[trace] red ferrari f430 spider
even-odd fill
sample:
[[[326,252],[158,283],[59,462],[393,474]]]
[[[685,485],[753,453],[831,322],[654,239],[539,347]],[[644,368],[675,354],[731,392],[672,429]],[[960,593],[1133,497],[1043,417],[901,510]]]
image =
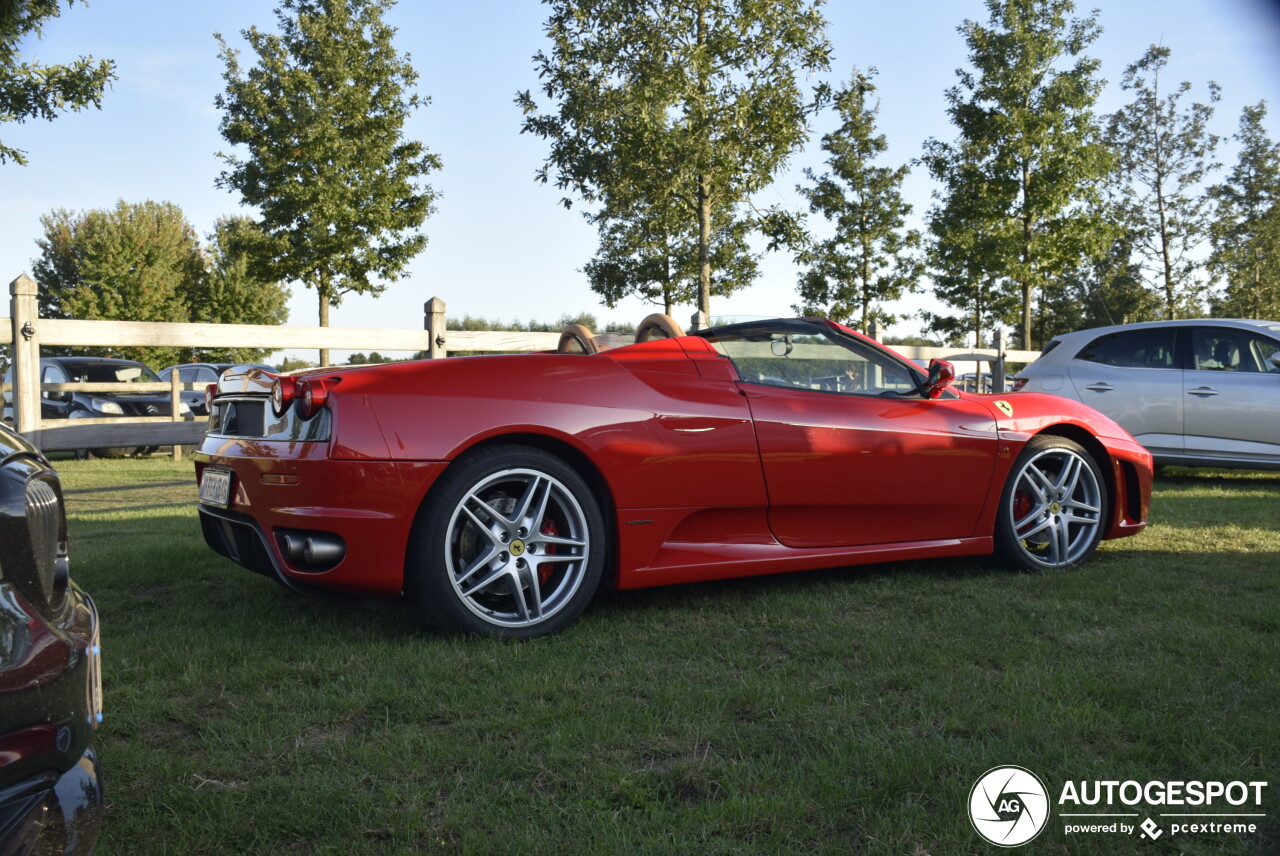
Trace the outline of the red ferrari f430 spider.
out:
[[[951,389],[952,366],[935,360],[926,371],[864,336],[827,320],[794,319],[738,323],[597,352],[589,334],[566,333],[558,353],[462,357],[276,375],[256,369],[229,373],[211,390],[209,431],[195,459],[203,534],[212,549],[299,592],[350,605],[406,596],[431,624],[443,630],[525,638],[558,632],[576,618],[602,584],[619,589],[899,560],[991,554],[1005,564],[1024,569],[1072,569],[1090,558],[1101,540],[1134,535],[1145,527],[1151,491],[1152,458],[1123,428],[1085,405],[1043,394],[976,395]]]

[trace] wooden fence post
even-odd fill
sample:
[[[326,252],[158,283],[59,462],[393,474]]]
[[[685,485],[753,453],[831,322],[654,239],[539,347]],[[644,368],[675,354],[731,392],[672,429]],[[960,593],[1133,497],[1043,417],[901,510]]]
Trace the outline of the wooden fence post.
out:
[[[991,365],[992,383],[991,392],[1001,394],[1005,392],[1005,350],[1004,331],[1001,327],[994,331],[993,344],[996,356]]]
[[[430,335],[428,358],[432,359],[443,358],[447,356],[445,332],[446,334],[445,302],[438,297],[434,297],[424,304],[424,328]]]
[[[170,372],[170,390],[171,422],[178,422],[184,421],[180,412],[181,397],[180,392],[180,371],[175,368]],[[172,459],[179,462],[182,458],[182,449],[180,444],[174,444],[172,448]]]
[[[38,285],[24,273],[10,283],[14,379],[12,392],[15,430],[39,447],[40,443],[41,398],[40,381]]]

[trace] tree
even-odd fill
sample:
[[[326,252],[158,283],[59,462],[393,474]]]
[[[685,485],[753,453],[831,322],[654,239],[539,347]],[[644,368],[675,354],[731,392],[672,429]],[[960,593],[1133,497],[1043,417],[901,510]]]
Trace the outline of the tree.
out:
[[[803,171],[813,186],[796,188],[808,199],[810,212],[820,214],[835,225],[834,235],[800,251],[798,261],[810,267],[798,279],[802,305],[795,307],[798,313],[820,315],[845,323],[856,317],[859,328],[865,331],[873,317],[888,324],[896,320],[874,304],[900,298],[905,291],[913,291],[924,267],[913,251],[920,246],[920,233],[905,228],[905,220],[913,208],[902,198],[901,187],[910,167],[890,168],[873,164],[887,149],[886,137],[874,132],[879,103],[870,100],[876,88],[872,80],[875,70],[862,72],[855,68],[847,86],[834,95],[834,104],[842,123],[839,129],[821,138],[830,172],[818,178],[810,168]]]
[[[1216,207],[1210,233],[1213,249],[1209,265],[1225,282],[1224,294],[1215,303],[1215,313],[1258,319],[1280,317],[1280,234],[1277,230],[1280,201],[1280,144],[1270,141],[1262,124],[1266,114],[1266,102],[1244,108],[1235,138],[1241,145],[1237,163],[1224,182],[1209,191]]]
[[[828,68],[830,51],[818,0],[778,0],[766,4],[748,0],[546,0],[553,10],[545,27],[553,47],[534,56],[544,93],[556,103],[555,112],[542,114],[528,90],[516,96],[526,116],[523,130],[549,140],[552,148],[537,177],[610,210],[649,216],[648,226],[659,225],[670,235],[696,234],[697,308],[709,314],[716,228],[744,218],[738,209],[772,178],[807,137],[807,117],[817,103],[805,100],[797,75]],[[667,227],[668,212],[686,225],[677,230]]]
[[[267,281],[300,281],[317,291],[320,326],[329,326],[329,310],[347,292],[378,294],[401,275],[411,259],[425,248],[427,238],[417,230],[433,210],[436,193],[421,180],[441,164],[420,142],[405,140],[401,134],[408,115],[428,100],[409,92],[418,78],[413,68],[392,46],[394,31],[382,19],[394,0],[284,0],[276,12],[281,34],[266,34],[253,27],[241,33],[259,57],[256,66],[242,71],[238,54],[218,35],[227,90],[214,102],[224,113],[219,129],[228,144],[247,147],[247,155],[221,154],[229,167],[218,177],[218,186],[239,192],[246,204],[258,207],[264,240],[253,245],[251,272]],[[328,350],[322,350],[321,363],[328,363]]]
[[[61,0],[0,0],[0,122],[22,122],[34,118],[52,120],[64,110],[78,111],[90,106],[99,107],[106,85],[115,78],[113,61],[82,57],[67,65],[46,65],[25,61],[18,45],[29,36],[40,38],[46,19],[60,17]],[[25,152],[0,144],[0,165],[11,159],[19,165],[26,165]],[[76,0],[66,0],[69,8]]]
[[[964,207],[945,202],[929,215],[936,241],[945,236],[982,254],[973,260],[983,279],[1013,291],[1020,306],[1018,334],[1025,348],[1033,341],[1033,305],[1035,297],[1054,284],[1082,258],[1102,249],[1110,238],[1106,226],[1089,214],[1113,163],[1092,111],[1103,84],[1096,76],[1098,62],[1082,54],[1101,32],[1095,12],[1084,19],[1068,17],[1075,11],[1072,0],[986,0],[991,19],[986,27],[968,20],[961,27],[975,71],[958,70],[959,84],[947,91],[948,113],[960,136],[951,144],[928,140],[924,160],[934,177],[944,185],[943,200],[960,193],[966,200]],[[938,258],[953,253],[943,248]]]
[[[1207,196],[1199,189],[1206,174],[1219,165],[1211,162],[1218,138],[1206,129],[1220,95],[1217,84],[1209,82],[1209,103],[1181,104],[1192,85],[1185,81],[1165,95],[1161,90],[1161,76],[1172,52],[1167,47],[1152,45],[1140,59],[1126,68],[1121,85],[1135,99],[1110,117],[1108,127],[1109,142],[1117,154],[1119,173],[1127,179],[1120,187],[1119,196],[1128,225],[1138,234],[1137,249],[1147,285],[1160,295],[1166,319],[1200,312],[1199,297],[1206,284],[1196,276],[1201,264],[1196,252],[1209,232]]]
[[[238,236],[258,234],[243,218],[219,221],[207,255],[181,210],[171,203],[146,202],[135,204],[120,201],[114,209],[75,213],[60,209],[40,218],[45,232],[37,242],[42,255],[32,263],[34,277],[40,285],[39,302],[42,317],[138,321],[279,324],[286,318],[287,291],[279,283],[265,283],[247,275]],[[274,349],[222,350],[168,347],[114,347],[88,350],[93,353],[137,359],[157,367],[188,361],[248,362],[258,360]]]
[[[208,239],[207,269],[204,275],[190,285],[185,294],[191,321],[220,324],[279,325],[287,322],[290,291],[284,283],[261,280],[250,272],[250,259],[254,246],[263,239],[262,232],[249,217],[228,217],[220,219]],[[276,349],[221,349],[195,348],[185,355],[185,362],[225,362],[242,363],[259,362]]]
[[[661,305],[665,314],[672,315],[675,304],[696,304],[699,281],[697,234],[688,218],[682,221],[676,212],[634,208],[627,217],[606,210],[595,217],[600,237],[600,247],[596,256],[584,268],[592,289],[600,295],[604,304],[612,308],[625,297],[634,296],[646,302]],[[758,274],[758,256],[749,247],[750,222],[738,217],[728,224],[713,223],[711,247],[711,295],[727,295],[753,281]]]
[[[42,256],[33,262],[33,276],[40,285],[39,306],[43,317],[173,322],[188,321],[184,291],[204,275],[204,260],[196,234],[177,205],[147,201],[136,205],[120,201],[114,209],[73,213],[62,209],[40,218],[45,234],[37,241]],[[94,352],[141,360],[153,360],[161,365],[181,361],[180,349],[117,347]]]

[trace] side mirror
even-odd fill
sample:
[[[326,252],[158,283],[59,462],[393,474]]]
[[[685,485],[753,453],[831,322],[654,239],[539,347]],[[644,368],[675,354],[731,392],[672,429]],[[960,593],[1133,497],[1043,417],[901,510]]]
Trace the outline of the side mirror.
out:
[[[953,364],[947,361],[938,359],[931,359],[928,368],[928,377],[923,390],[924,396],[929,399],[937,399],[942,393],[954,380],[956,376]]]
[[[1278,369],[1280,369],[1280,351],[1276,351],[1278,352],[1272,354],[1270,358],[1270,363]]]

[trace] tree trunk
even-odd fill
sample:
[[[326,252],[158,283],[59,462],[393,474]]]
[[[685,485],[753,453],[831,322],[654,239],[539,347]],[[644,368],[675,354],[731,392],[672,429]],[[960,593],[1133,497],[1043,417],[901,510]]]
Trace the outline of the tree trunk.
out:
[[[701,176],[698,176],[697,198],[699,233],[698,260],[699,274],[697,310],[704,312],[710,319],[711,255],[710,251],[711,229],[711,201],[706,180]]]
[[[697,175],[696,203],[699,231],[698,264],[699,273],[697,309],[704,314],[704,323],[710,323],[711,256],[710,251],[711,229],[710,179],[705,173]],[[699,133],[710,134],[704,125],[705,117],[701,115],[709,98],[709,80],[704,58],[698,65],[700,103],[699,108]],[[706,4],[699,4],[695,37],[697,45],[701,48],[706,45]]]
[[[328,328],[330,319],[330,299],[327,276],[322,276],[317,287],[319,315],[319,326]],[[326,347],[319,350],[319,361],[321,366],[329,366],[330,350]]]

